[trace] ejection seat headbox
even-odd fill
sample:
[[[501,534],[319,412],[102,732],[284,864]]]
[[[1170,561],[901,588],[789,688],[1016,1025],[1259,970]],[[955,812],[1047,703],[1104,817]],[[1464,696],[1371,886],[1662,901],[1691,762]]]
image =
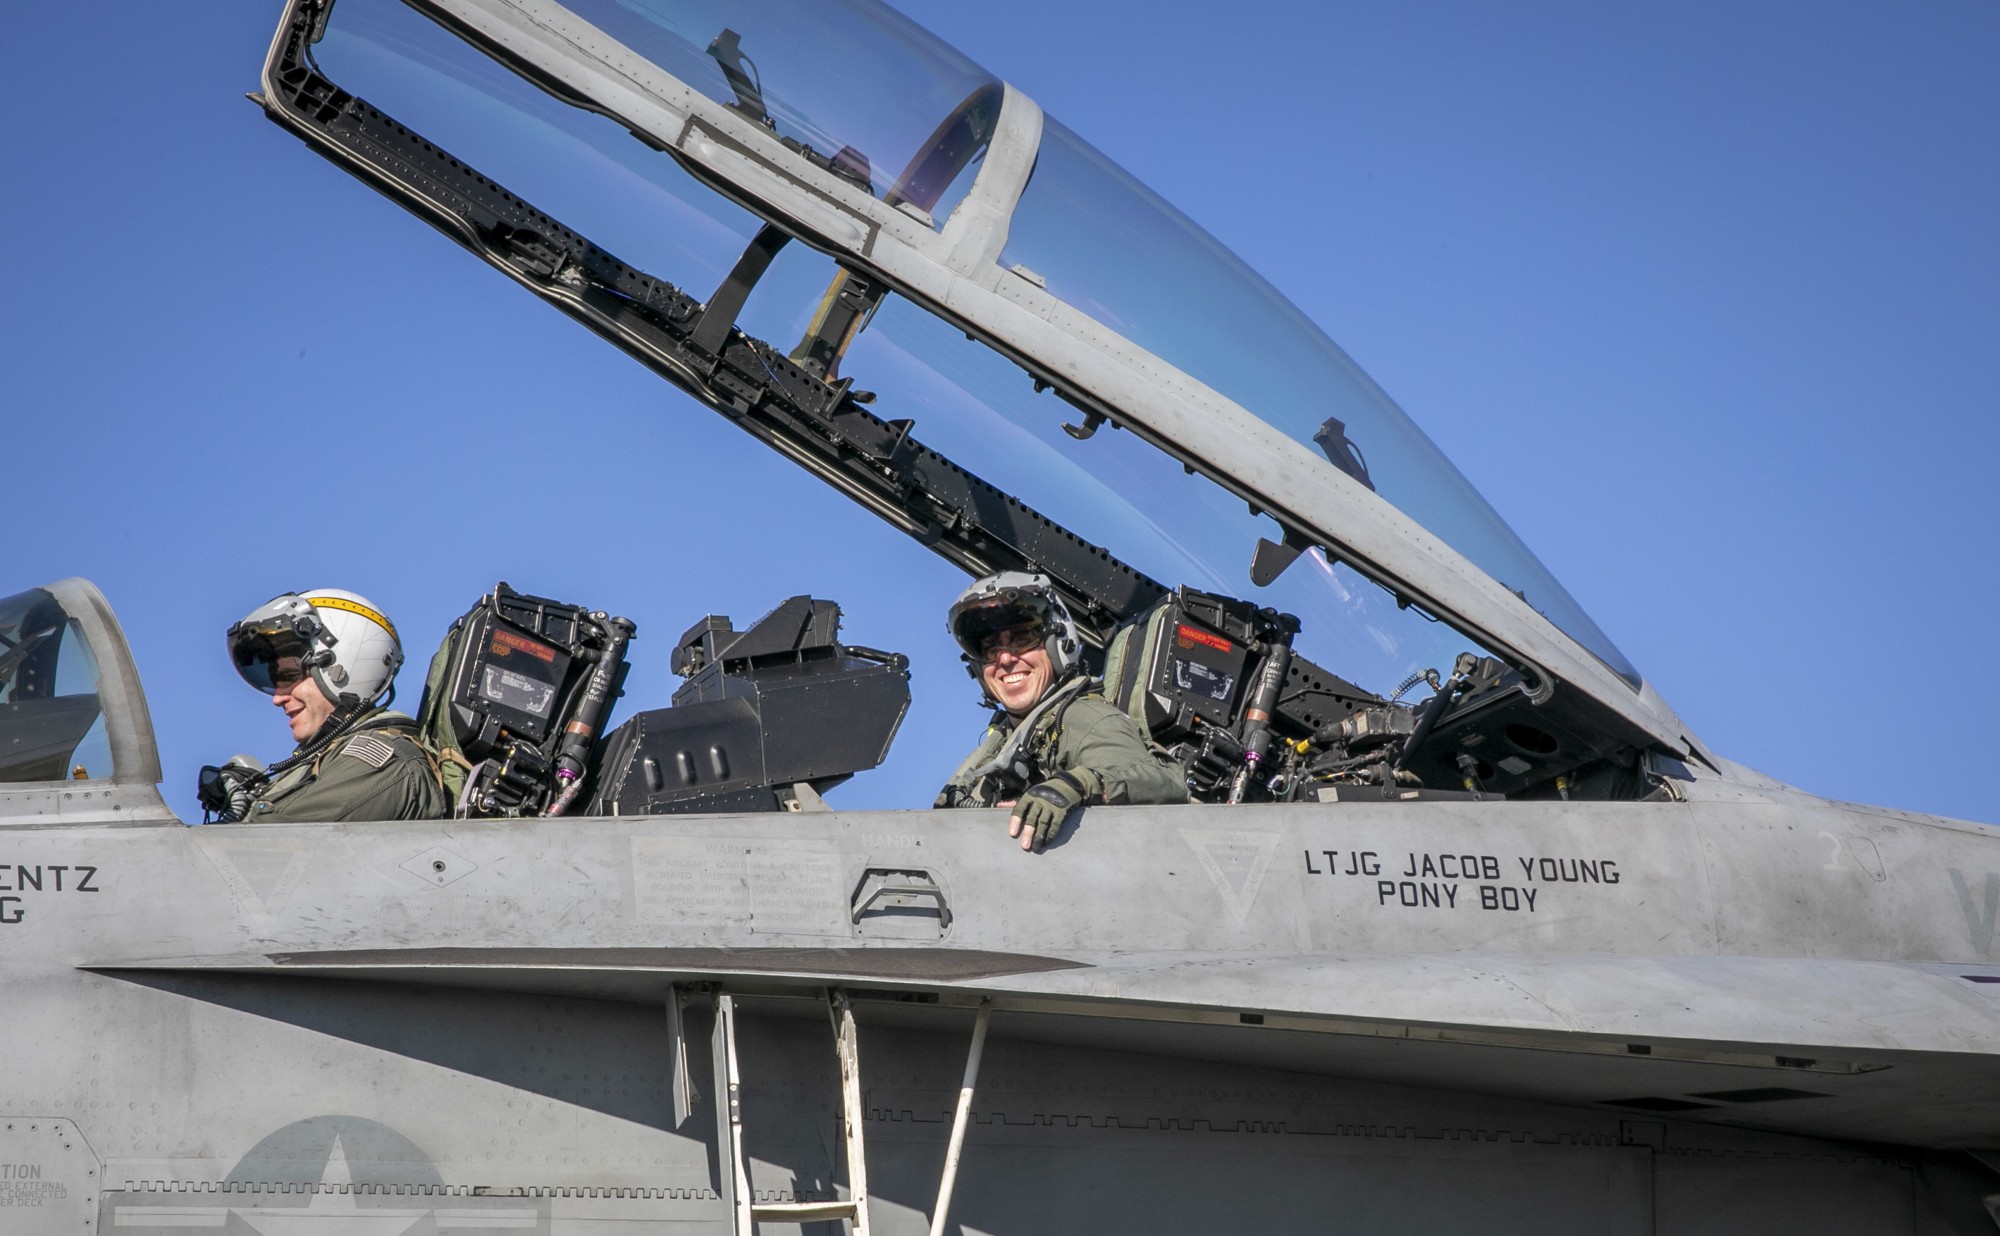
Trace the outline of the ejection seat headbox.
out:
[[[591,814],[641,814],[798,809],[802,785],[819,794],[883,761],[911,701],[907,657],[839,642],[840,608],[835,602],[800,595],[789,599],[742,632],[725,617],[710,616],[693,625],[675,646],[671,667],[687,679],[674,693],[671,707],[641,712],[618,727],[604,743],[590,808]]]
[[[573,605],[519,593],[502,582],[452,625],[431,663],[418,719],[420,731],[440,756],[448,790],[457,795],[459,815],[564,815],[584,792],[598,736],[613,703],[621,694],[627,669],[623,652],[637,630],[631,621]]]
[[[1171,593],[1135,621],[1120,628],[1107,646],[1104,681],[1106,699],[1139,721],[1158,742],[1169,746],[1192,737],[1198,722],[1227,728],[1237,721],[1253,650],[1261,628],[1254,605],[1183,588]]]

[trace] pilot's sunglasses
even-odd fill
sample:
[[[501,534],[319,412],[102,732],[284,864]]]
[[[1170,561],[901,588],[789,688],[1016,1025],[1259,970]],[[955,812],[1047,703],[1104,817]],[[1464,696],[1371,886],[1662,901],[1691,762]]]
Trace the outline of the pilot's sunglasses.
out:
[[[982,659],[990,660],[1002,652],[1012,653],[1017,655],[1042,645],[1045,635],[1041,626],[1015,626],[1001,629],[981,637],[979,647]]]
[[[302,664],[302,659],[296,656],[281,656],[273,659],[270,670],[270,677],[274,691],[285,692],[296,686],[305,676]]]

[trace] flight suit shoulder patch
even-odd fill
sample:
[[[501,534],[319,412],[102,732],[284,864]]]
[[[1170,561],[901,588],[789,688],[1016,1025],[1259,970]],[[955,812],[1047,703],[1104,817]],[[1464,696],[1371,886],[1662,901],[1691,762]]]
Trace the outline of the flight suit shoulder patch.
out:
[[[355,758],[373,768],[380,769],[394,757],[395,749],[391,744],[373,736],[364,734],[351,739],[340,752],[342,756]]]

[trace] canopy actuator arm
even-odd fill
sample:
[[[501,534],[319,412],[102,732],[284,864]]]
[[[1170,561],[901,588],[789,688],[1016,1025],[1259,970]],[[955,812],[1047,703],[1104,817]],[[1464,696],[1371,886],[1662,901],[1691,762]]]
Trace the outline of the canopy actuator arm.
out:
[[[847,349],[883,299],[887,289],[880,283],[843,267],[834,276],[804,336],[790,354],[789,359],[817,377],[830,382],[837,377],[838,366]]]
[[[789,234],[770,224],[765,224],[750,241],[727,277],[695,319],[688,341],[697,351],[711,357],[719,355],[738,319],[751,291],[766,272],[777,254],[790,240]]]

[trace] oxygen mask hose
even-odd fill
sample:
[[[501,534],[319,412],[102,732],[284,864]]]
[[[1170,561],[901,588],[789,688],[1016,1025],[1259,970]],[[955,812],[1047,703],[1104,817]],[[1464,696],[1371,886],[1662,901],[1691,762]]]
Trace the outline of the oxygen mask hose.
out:
[[[249,755],[237,755],[221,766],[203,766],[199,773],[197,796],[204,809],[203,823],[236,823],[247,818],[256,793],[266,782],[262,768]]]
[[[1468,652],[1459,654],[1451,677],[1426,704],[1417,724],[1392,764],[1393,771],[1399,773],[1405,769],[1427,739],[1444,712],[1463,690],[1470,676],[1478,668],[1478,658]]]
[[[316,757],[350,729],[369,707],[350,695],[342,695],[334,710],[315,733],[286,758],[261,769],[250,755],[238,755],[221,766],[204,766],[200,771],[196,795],[204,809],[204,822],[231,823],[245,821],[258,794],[289,770]]]

